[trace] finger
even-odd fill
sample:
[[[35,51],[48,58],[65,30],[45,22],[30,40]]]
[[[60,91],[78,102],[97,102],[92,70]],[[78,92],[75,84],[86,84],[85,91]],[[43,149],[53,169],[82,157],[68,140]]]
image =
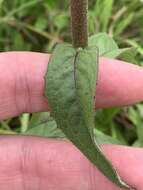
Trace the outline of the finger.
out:
[[[13,190],[22,190],[26,189],[37,190],[58,190],[60,189],[65,190],[69,189],[78,190],[121,190],[111,182],[96,169],[72,144],[62,141],[58,141],[50,140],[42,138],[26,137],[1,137],[0,140],[0,161],[1,165],[0,176],[0,189]],[[103,149],[106,154],[112,161],[114,165],[117,169],[122,178],[129,184],[133,186],[139,190],[143,189],[143,180],[142,182],[143,174],[143,153],[142,149],[137,148],[135,149],[127,147],[118,146],[114,146],[104,145]]]
[[[0,119],[4,119],[8,117],[16,116],[24,112],[32,112],[47,111],[49,108],[48,103],[44,95],[44,77],[46,72],[49,59],[49,55],[47,54],[24,52],[11,52],[7,53],[1,53],[0,56],[0,115]],[[143,69],[140,67],[131,64],[116,60],[101,58],[99,68],[99,76],[97,88],[96,101],[96,107],[98,108],[128,105],[139,102],[143,99]]]
[[[135,103],[137,103],[143,100],[143,68],[129,63],[117,60],[104,58],[100,58],[99,73],[99,79],[98,77],[99,82],[97,86],[97,96],[96,94],[97,102],[97,106],[98,108],[121,106],[131,105]]]
[[[0,119],[4,119],[10,117],[16,116],[24,112],[36,112],[41,111],[48,110],[48,105],[46,99],[43,94],[44,94],[44,78],[46,71],[49,59],[49,55],[45,54],[38,53],[24,52],[10,52],[6,53],[0,53],[0,109]]]

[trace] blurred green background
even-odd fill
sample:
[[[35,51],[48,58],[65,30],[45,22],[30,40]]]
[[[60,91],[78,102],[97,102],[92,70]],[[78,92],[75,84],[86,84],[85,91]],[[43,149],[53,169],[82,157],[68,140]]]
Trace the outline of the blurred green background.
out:
[[[0,0],[0,51],[26,50],[27,51],[51,52],[56,43],[64,41],[71,42],[69,6],[70,2],[69,0],[6,0]],[[141,0],[89,0],[89,29],[90,35],[99,32],[105,32],[115,39],[120,47],[127,47],[132,46],[137,49],[136,64],[143,65],[143,43],[142,45],[143,37],[143,1]],[[96,126],[98,129],[100,134],[104,139],[104,135],[108,135],[121,144],[133,146],[143,146],[143,104],[139,104],[131,107],[99,110],[96,114]],[[27,130],[30,123],[31,114],[24,114],[19,117],[0,122],[0,134],[18,134]]]

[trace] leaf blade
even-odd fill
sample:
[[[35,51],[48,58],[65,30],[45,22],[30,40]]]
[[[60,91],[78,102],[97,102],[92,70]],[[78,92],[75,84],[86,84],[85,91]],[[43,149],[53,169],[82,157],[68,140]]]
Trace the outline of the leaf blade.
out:
[[[94,126],[94,101],[97,76],[98,54],[94,47],[94,49],[78,50],[73,49],[70,45],[65,44],[63,45],[58,45],[55,50],[48,66],[48,71],[45,78],[46,82],[46,86],[45,95],[48,99],[50,106],[52,109],[52,115],[55,119],[58,127],[62,130],[71,142],[76,145],[89,160],[99,168],[102,172],[106,176],[113,182],[119,186],[124,188],[129,189],[129,186],[122,181],[116,171],[108,160],[102,152],[100,148],[95,140],[93,132]]]

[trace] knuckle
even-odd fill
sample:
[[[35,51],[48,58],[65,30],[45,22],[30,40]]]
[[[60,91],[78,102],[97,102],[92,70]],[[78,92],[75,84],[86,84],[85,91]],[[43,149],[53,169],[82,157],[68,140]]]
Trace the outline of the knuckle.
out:
[[[29,81],[27,75],[26,68],[25,70],[24,64],[20,66],[19,67],[19,71],[17,75],[16,73],[15,86],[15,93],[14,91],[15,98],[15,102],[16,108],[18,113],[23,113],[28,111],[31,104],[30,93],[31,95]]]
[[[23,141],[23,142],[21,146],[20,166],[21,179],[22,183],[23,190],[34,189],[40,190],[41,179],[39,173],[39,165],[37,160],[36,153],[33,149],[34,144],[33,143],[33,142],[28,140],[26,136],[26,139],[24,136]],[[37,180],[33,180],[34,178],[35,176]],[[30,181],[31,183],[28,182]]]
[[[29,188],[28,185],[29,187],[28,183],[30,174],[30,168],[31,152],[31,147],[26,139],[24,139],[22,144],[21,147],[20,163],[19,170],[20,170],[21,178],[21,179],[23,190],[27,190]]]

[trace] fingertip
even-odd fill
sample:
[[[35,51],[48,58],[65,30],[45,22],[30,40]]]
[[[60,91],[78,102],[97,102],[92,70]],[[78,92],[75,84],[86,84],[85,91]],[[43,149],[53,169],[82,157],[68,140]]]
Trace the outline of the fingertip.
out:
[[[129,63],[117,60],[104,58],[100,58],[99,71],[99,75],[97,89],[96,101],[97,99],[96,106],[98,108],[113,107],[131,105],[139,102],[143,100],[143,68]]]

